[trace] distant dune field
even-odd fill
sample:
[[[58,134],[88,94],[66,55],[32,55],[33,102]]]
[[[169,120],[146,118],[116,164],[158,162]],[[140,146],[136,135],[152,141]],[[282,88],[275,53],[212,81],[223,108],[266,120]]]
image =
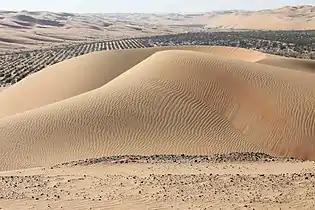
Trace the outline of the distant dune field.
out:
[[[314,74],[309,71],[315,63],[305,60],[282,58],[240,48],[190,46],[192,47],[168,47],[95,52],[68,60],[49,67],[24,79],[0,93],[0,160],[0,170],[8,170],[51,165],[74,160],[115,155],[145,155],[168,154],[208,155],[236,152],[263,152],[271,155],[292,157],[304,159],[315,160],[314,105],[315,101]],[[291,62],[290,67],[285,62]]]
[[[88,14],[58,13],[43,11],[0,11],[0,47],[1,51],[6,52],[16,50],[36,49],[40,47],[47,47],[74,42],[82,42],[100,40],[109,40],[134,37],[167,34],[182,33],[186,31],[190,31],[210,29],[233,29],[300,30],[315,30],[315,10],[313,5],[301,5],[299,6],[290,6],[274,9],[270,9],[255,11],[210,11],[206,13],[196,14],[181,14],[169,13],[161,14],[129,13],[97,14]]]

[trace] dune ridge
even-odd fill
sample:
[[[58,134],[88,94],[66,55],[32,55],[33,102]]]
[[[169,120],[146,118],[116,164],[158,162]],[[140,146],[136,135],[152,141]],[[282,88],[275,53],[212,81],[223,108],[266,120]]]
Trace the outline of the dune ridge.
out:
[[[0,93],[0,170],[4,170],[51,165],[73,160],[116,155],[144,155],[165,154],[212,155],[218,153],[243,152],[262,152],[272,155],[314,160],[314,105],[315,99],[314,84],[315,74],[258,63],[269,56],[264,54],[239,48],[221,47],[200,47],[169,47],[93,53],[60,63],[32,75]],[[23,93],[24,100],[18,98],[18,93]],[[67,79],[72,75],[72,80]]]

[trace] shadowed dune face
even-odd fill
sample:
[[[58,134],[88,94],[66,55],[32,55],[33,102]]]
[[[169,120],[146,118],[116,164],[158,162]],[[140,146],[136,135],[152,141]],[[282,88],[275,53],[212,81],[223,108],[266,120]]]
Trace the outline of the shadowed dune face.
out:
[[[0,97],[2,117],[0,124],[0,170],[4,170],[47,165],[78,159],[115,155],[187,154],[209,155],[219,153],[242,152],[263,152],[273,155],[315,160],[314,106],[315,98],[314,84],[315,74],[265,65],[253,62],[264,58],[263,54],[258,53],[254,56],[244,49],[223,48],[183,47],[181,48],[158,48],[138,50],[95,53],[66,62],[61,63],[33,75],[2,92]],[[65,68],[77,62],[77,70],[84,66],[94,73],[86,79],[82,72],[73,70],[73,78],[46,89],[43,85],[53,78],[57,81],[69,73],[69,68]],[[25,101],[11,110],[1,102],[16,101],[21,90],[30,97],[34,98],[31,103]],[[41,97],[35,98],[40,94],[44,95],[48,93],[43,103]],[[247,61],[241,60],[242,57],[250,57]],[[59,91],[49,93],[54,87]],[[117,68],[120,64],[125,68]],[[29,108],[24,108],[25,103]]]
[[[0,118],[9,115],[52,103],[77,95],[84,93],[102,86],[141,61],[153,53],[146,51],[138,51],[134,52],[130,51],[124,51],[120,52],[116,51],[112,51],[107,53],[103,52],[96,52],[59,63],[44,69],[37,73],[29,76],[15,85],[9,88],[0,95]],[[27,100],[21,96],[21,94],[27,98]]]
[[[277,57],[279,58],[268,58],[258,61],[258,63],[264,64],[281,67],[285,68],[292,69],[309,72],[315,72],[315,61],[311,60],[297,59],[281,58]]]
[[[25,22],[31,25],[35,25],[36,24],[49,26],[60,27],[65,25],[56,21],[42,19],[38,19],[31,16],[25,15],[17,15],[12,18],[19,21]]]

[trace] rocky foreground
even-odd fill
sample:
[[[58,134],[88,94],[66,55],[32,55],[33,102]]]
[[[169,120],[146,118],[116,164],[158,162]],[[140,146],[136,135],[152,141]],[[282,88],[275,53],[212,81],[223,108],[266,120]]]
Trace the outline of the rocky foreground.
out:
[[[148,209],[280,209],[312,209],[315,204],[315,163],[288,158],[276,158],[264,154],[250,153],[234,153],[227,155],[217,155],[212,157],[200,156],[162,156],[157,155],[148,157],[135,156],[106,157],[70,162],[47,168],[39,168],[5,172],[0,172],[0,209]]]
[[[236,153],[224,154],[218,154],[211,156],[195,155],[197,156],[187,155],[183,154],[179,156],[177,155],[163,155],[143,156],[127,155],[106,157],[94,158],[69,162],[56,165],[55,167],[66,166],[70,166],[87,165],[101,163],[108,164],[108,163],[112,164],[119,163],[149,163],[153,164],[158,163],[221,163],[244,162],[274,162],[278,161],[297,162],[303,162],[303,160],[293,158],[281,157],[275,157],[262,153],[256,153],[250,152],[246,153],[242,153],[234,152]]]

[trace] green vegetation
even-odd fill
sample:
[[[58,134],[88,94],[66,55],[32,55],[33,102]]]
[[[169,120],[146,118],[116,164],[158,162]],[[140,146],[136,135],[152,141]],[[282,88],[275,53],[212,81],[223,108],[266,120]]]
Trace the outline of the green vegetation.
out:
[[[107,50],[125,49],[142,48],[156,46],[191,45],[214,45],[239,47],[257,50],[262,52],[280,55],[282,56],[311,59],[315,59],[315,31],[241,31],[211,32],[187,33],[147,37],[132,39],[127,39],[108,41],[100,41],[96,42],[65,45],[53,48],[0,55],[0,86],[4,86],[14,84],[27,76],[40,70],[47,66],[78,56],[96,51]]]

